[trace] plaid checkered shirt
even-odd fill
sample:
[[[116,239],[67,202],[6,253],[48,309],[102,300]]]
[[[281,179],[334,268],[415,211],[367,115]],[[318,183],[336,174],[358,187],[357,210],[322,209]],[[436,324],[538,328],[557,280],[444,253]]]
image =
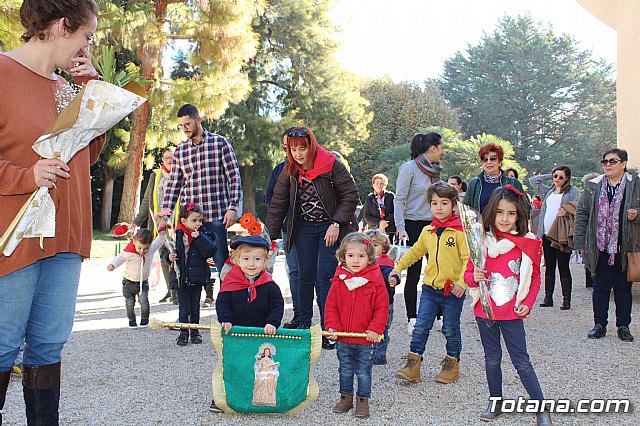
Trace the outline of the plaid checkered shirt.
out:
[[[233,209],[237,211],[242,194],[241,180],[238,163],[232,146],[227,139],[217,134],[204,130],[204,134],[200,143],[196,144],[190,139],[177,147],[174,154],[174,158],[162,208],[172,210],[179,198],[181,205],[193,203],[203,208],[206,222],[222,220],[227,210]]]

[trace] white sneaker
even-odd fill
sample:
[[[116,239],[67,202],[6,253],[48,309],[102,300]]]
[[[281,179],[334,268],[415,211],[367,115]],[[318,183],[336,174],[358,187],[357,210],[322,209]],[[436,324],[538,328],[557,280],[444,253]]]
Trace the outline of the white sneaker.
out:
[[[416,318],[410,318],[407,327],[407,331],[410,337],[412,335],[416,322]]]

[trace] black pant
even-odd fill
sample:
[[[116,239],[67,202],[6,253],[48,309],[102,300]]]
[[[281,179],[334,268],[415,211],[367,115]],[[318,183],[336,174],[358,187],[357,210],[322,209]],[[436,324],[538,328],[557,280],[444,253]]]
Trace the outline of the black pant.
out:
[[[142,285],[142,291],[140,288],[140,283],[123,278],[122,285],[123,283],[122,291],[125,298],[127,315],[130,326],[135,326],[136,324],[135,304],[137,295],[141,308],[141,319],[140,323],[143,325],[148,324],[150,312],[150,308],[148,298],[148,292],[149,290],[148,281],[145,280]]]
[[[624,254],[617,254],[613,265],[608,265],[609,254],[605,252],[600,252],[596,270],[596,274],[593,278],[593,288],[592,299],[594,315],[594,322],[603,326],[607,326],[608,322],[608,314],[610,295],[612,288],[614,293],[614,298],[616,309],[616,327],[629,326],[631,320],[632,298],[632,283],[627,281],[626,275],[626,271],[622,271],[621,258]]]
[[[551,247],[551,240],[544,234],[543,241],[543,250],[546,270],[545,275],[549,276],[550,275],[555,276],[556,265],[559,271],[560,278],[571,278],[571,274],[569,265],[570,261],[571,253],[565,253],[559,249]]]
[[[202,286],[200,285],[183,285],[182,288],[178,289],[179,315],[179,321],[182,323],[198,324],[200,315],[200,305]],[[181,329],[180,334],[183,335],[188,335],[189,333],[188,329]],[[198,330],[192,330],[191,335],[195,335],[199,334]]]
[[[552,297],[554,292],[555,284],[555,276],[556,266],[557,266],[561,280],[571,280],[571,274],[569,265],[570,261],[571,253],[565,253],[558,249],[551,246],[551,241],[545,234],[543,237],[543,251],[545,263],[545,296]],[[570,298],[570,294],[564,294],[565,289],[563,287],[563,296],[566,298]]]
[[[418,284],[422,268],[422,259],[421,259],[408,268],[404,290],[404,294],[407,316],[408,319],[417,318],[417,292]],[[409,237],[408,244],[410,247],[417,241],[424,227],[430,224],[432,221],[422,221],[405,220],[405,229]]]

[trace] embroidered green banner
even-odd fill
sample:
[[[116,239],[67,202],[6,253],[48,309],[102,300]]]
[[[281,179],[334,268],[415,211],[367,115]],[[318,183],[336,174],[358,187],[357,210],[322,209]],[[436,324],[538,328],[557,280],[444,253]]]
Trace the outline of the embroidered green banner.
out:
[[[318,325],[309,330],[300,330],[278,329],[275,336],[264,335],[262,328],[234,326],[226,335],[218,322],[211,325],[211,338],[219,359],[213,374],[213,391],[216,405],[228,413],[295,413],[318,397],[318,386],[312,374],[312,369],[319,356],[321,349],[321,330]]]

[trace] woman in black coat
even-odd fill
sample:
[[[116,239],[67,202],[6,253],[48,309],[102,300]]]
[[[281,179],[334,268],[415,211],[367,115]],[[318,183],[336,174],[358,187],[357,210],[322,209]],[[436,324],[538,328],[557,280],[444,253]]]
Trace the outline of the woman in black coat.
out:
[[[394,203],[395,193],[386,191],[388,183],[388,179],[386,175],[380,173],[373,176],[372,180],[373,192],[367,195],[363,208],[364,220],[368,229],[379,229],[385,232],[393,242],[396,233],[396,229],[394,217]]]

